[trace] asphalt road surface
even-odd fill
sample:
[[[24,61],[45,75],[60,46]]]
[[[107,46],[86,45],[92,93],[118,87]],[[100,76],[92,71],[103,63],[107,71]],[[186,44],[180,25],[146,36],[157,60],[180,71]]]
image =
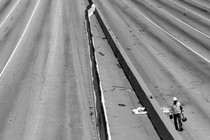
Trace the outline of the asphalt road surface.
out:
[[[0,0],[0,140],[55,140],[59,139],[66,140],[72,139],[73,140],[93,140],[98,138],[98,133],[96,127],[96,122],[93,113],[94,109],[93,90],[90,63],[85,25],[85,11],[89,2],[82,0]],[[166,106],[170,105],[172,101],[172,97],[176,96],[184,106],[184,110],[185,116],[189,119],[184,124],[184,131],[179,133],[185,139],[206,140],[210,139],[210,85],[210,57],[209,53],[210,45],[210,2],[207,0],[94,0],[101,9],[107,21],[131,60],[150,89],[161,106]],[[146,139],[151,134],[156,137],[156,132],[137,128],[135,134],[139,131],[148,133],[144,135]],[[130,121],[136,122],[137,118],[129,118]],[[116,131],[117,129],[116,124],[111,124]],[[129,84],[125,83],[124,84],[130,88]],[[130,100],[125,100],[130,104]],[[147,124],[151,129],[151,124]]]
[[[100,8],[108,23],[119,41],[144,80],[160,105],[161,106],[168,106],[172,103],[172,99],[175,95],[184,106],[184,113],[188,120],[187,122],[184,122],[184,131],[179,132],[183,139],[205,140],[210,139],[210,85],[210,29],[210,7],[209,9],[210,3],[208,0],[95,0],[96,3]]]
[[[84,23],[84,12],[88,3],[81,0],[0,0],[0,140],[7,140],[77,140],[92,140],[97,139],[97,136],[94,119],[90,114],[92,110],[89,107],[93,105],[92,100],[92,90],[89,59],[88,60],[87,42]]]

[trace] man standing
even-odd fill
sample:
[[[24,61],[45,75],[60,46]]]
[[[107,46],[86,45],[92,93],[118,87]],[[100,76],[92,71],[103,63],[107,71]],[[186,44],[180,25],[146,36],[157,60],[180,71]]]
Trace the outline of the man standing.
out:
[[[176,97],[174,97],[173,100],[173,102],[171,106],[171,111],[173,115],[174,121],[175,129],[181,131],[183,130],[182,125],[181,116],[183,109],[182,111],[183,107],[181,105],[180,101],[179,103]]]

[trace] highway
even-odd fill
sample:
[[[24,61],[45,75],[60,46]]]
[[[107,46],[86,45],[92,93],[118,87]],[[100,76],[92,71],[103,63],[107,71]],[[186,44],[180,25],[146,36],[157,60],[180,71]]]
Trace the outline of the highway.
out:
[[[94,104],[93,101],[90,68],[88,52],[86,48],[87,42],[84,23],[84,12],[88,3],[81,0],[73,1],[75,0],[0,0],[0,140],[61,140],[77,139],[92,140],[97,139],[96,125],[93,118],[90,114],[94,110],[90,108]]]
[[[85,0],[0,0],[0,140],[82,140],[92,140],[105,139],[106,135],[116,139],[161,139],[147,116],[139,116],[132,114],[131,110],[141,105],[109,46],[96,18],[91,19],[91,26],[95,43],[96,58],[99,75],[103,95],[106,100],[107,109],[104,114],[107,122],[105,122],[106,130],[100,122],[105,121],[97,118],[100,113],[96,111],[95,90],[94,80],[90,52],[85,15],[89,2]],[[138,72],[161,107],[167,107],[172,103],[172,99],[175,95],[184,107],[184,113],[188,120],[183,123],[184,131],[178,132],[184,140],[210,140],[210,72],[210,2],[206,0],[93,0],[102,13],[121,45]],[[105,130],[100,137],[100,128]]]
[[[210,2],[206,0],[128,0],[94,0],[120,43],[132,62],[160,105],[161,107],[168,106],[172,103],[172,99],[175,95],[184,106],[184,113],[188,120],[189,121],[183,123],[184,127],[184,131],[178,133],[185,139],[204,140],[210,139],[209,130],[210,132],[210,92],[210,72],[209,74],[210,66],[210,29],[210,7],[209,9]]]

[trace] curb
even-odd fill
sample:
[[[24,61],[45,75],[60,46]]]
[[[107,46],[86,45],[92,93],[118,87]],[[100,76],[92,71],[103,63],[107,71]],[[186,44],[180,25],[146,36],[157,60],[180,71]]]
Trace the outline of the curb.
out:
[[[130,60],[122,47],[119,42],[116,38],[110,27],[103,16],[103,15],[96,5],[95,15],[104,33],[107,38],[108,42],[112,49],[116,57],[121,65],[124,72],[126,76],[134,90],[141,103],[146,107],[148,114],[149,117],[152,123],[161,139],[166,140],[183,140],[179,133],[174,129],[174,127],[170,121],[163,112],[162,112],[158,103],[155,99],[145,83],[136,69]]]

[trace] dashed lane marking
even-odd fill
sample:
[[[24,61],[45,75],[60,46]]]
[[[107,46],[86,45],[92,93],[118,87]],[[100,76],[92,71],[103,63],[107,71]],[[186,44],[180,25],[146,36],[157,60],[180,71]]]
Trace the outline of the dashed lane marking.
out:
[[[162,9],[160,9],[161,11],[167,14],[175,19],[179,21],[190,28],[196,31],[209,39],[210,39],[210,36],[209,36],[206,34],[193,27],[186,23],[174,16],[175,15],[170,14],[164,10]],[[146,0],[148,3],[157,8],[157,6],[147,0]]]
[[[14,55],[17,49],[22,41],[22,39],[23,39],[26,32],[31,22],[37,8],[40,2],[40,0],[38,0],[37,4],[36,5],[34,10],[33,11],[28,23],[27,24],[25,29],[21,36],[21,37],[18,42],[16,46],[15,47],[15,48],[12,53],[7,62],[0,74],[0,78],[1,78],[8,65],[12,59],[12,58]],[[16,4],[17,4],[20,2],[18,1]]]
[[[206,58],[191,48],[176,38],[165,30],[151,20],[142,13],[133,7],[129,5],[131,4],[127,3],[125,0],[121,0],[129,6],[135,11],[139,14],[141,15],[156,26],[165,33],[171,37],[184,46],[188,49],[190,50],[197,55],[209,63],[210,63],[210,60]]]
[[[204,19],[208,21],[209,23],[210,21],[210,19],[207,18],[189,9],[171,0],[168,0],[175,4],[181,7],[186,10],[191,12]]]

